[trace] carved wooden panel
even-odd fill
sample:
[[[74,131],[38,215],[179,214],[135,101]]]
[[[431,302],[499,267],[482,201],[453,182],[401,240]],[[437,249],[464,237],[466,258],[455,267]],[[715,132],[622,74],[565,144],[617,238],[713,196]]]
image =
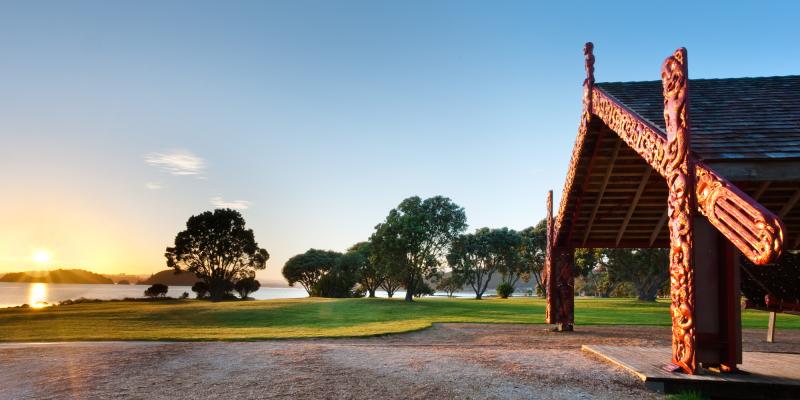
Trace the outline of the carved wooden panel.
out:
[[[780,219],[774,214],[701,162],[695,162],[695,170],[697,210],[703,215],[752,262],[761,265],[773,262],[779,257],[782,249],[785,229]],[[653,169],[666,178],[666,161],[667,141],[657,128],[631,111],[598,88],[594,88],[593,105],[594,113],[649,164]]]

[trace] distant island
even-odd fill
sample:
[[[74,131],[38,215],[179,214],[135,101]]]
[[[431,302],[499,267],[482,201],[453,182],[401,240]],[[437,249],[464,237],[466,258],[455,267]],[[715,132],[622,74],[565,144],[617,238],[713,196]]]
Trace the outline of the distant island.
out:
[[[170,286],[191,286],[199,280],[194,274],[186,272],[176,274],[173,269],[167,269],[151,275],[149,278],[140,281],[136,284],[143,285],[152,285],[158,283]]]
[[[81,269],[57,269],[49,271],[37,271],[17,272],[7,273],[0,278],[0,282],[27,283],[52,283],[75,284],[113,284],[112,280],[102,275]]]

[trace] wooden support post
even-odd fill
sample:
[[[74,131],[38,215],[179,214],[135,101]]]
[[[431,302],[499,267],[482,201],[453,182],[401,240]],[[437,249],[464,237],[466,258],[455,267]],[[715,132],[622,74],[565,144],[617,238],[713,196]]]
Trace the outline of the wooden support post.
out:
[[[665,125],[667,133],[667,141],[664,149],[665,155],[665,176],[669,190],[668,200],[670,243],[670,274],[672,329],[672,362],[691,375],[696,372],[695,292],[693,242],[693,218],[696,211],[696,203],[694,163],[690,154],[690,123],[689,119],[687,54],[685,48],[680,48],[671,56],[666,59],[662,67],[662,76]]]
[[[557,280],[556,296],[558,299],[558,314],[556,330],[561,332],[568,331],[573,331],[574,319],[574,276],[573,271],[574,265],[574,248],[555,248],[553,259],[550,261],[554,263],[554,269],[558,275]]]
[[[774,339],[776,324],[776,317],[777,313],[773,311],[772,310],[769,314],[769,318],[767,336],[767,342],[770,343],[774,343]]]
[[[728,372],[734,371],[742,361],[741,332],[740,279],[739,253],[729,241],[725,238],[704,217],[696,216],[694,222],[694,240],[693,253],[695,265],[695,287],[703,289],[695,291],[696,360],[699,365]]]
[[[545,322],[549,324],[556,324],[558,303],[555,294],[557,286],[556,274],[554,270],[553,257],[553,244],[555,240],[554,236],[552,190],[547,193],[546,204],[546,213],[547,217],[545,253],[545,260],[543,276],[546,300],[545,313]]]

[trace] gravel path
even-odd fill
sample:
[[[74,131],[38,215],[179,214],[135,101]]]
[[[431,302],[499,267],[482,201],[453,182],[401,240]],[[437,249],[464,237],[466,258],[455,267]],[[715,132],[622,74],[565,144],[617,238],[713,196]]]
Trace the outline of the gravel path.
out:
[[[334,399],[442,399],[459,398],[482,399],[641,399],[661,397],[645,390],[640,382],[620,369],[580,352],[580,344],[625,344],[641,346],[669,344],[669,328],[645,327],[582,327],[570,334],[548,332],[540,325],[439,324],[430,329],[415,333],[360,339],[340,339],[240,342],[97,342],[34,344],[0,344],[0,399],[98,399],[121,398],[144,399],[255,399],[259,398]],[[783,330],[774,345],[764,343],[765,330],[745,330],[745,350],[796,352],[800,349],[800,332]]]

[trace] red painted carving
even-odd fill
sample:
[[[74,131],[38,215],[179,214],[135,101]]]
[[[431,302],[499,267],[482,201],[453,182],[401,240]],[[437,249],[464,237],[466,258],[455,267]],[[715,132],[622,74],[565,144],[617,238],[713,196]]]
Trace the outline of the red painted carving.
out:
[[[753,263],[761,265],[773,262],[780,256],[785,230],[781,221],[778,217],[716,173],[702,162],[695,162],[695,170],[697,209],[704,216]],[[666,163],[667,141],[658,128],[643,119],[600,89],[595,87],[593,97],[593,112],[661,175],[667,178]],[[564,196],[561,203],[566,206]]]
[[[780,255],[783,245],[783,236],[784,228],[781,220],[765,208],[709,169],[696,169],[698,210],[753,263],[761,265],[775,262]]]
[[[556,279],[550,279],[556,275],[553,271],[553,264],[552,260],[553,254],[553,206],[552,199],[553,193],[551,189],[547,195],[546,205],[547,215],[547,222],[545,262],[543,276],[546,299],[545,322],[549,324],[556,323],[555,299],[553,295],[557,286]]]
[[[693,219],[695,210],[694,169],[692,157],[689,157],[690,129],[688,95],[688,82],[686,50],[682,47],[664,61],[662,68],[662,77],[664,100],[664,116],[666,124],[667,138],[664,161],[667,184],[669,189],[668,202],[670,249],[670,271],[673,363],[680,366],[684,371],[692,374],[696,371],[694,304]]]
[[[566,177],[564,189],[555,223],[554,232],[556,241],[561,231],[561,226],[566,214],[565,212],[568,200],[567,192],[572,188],[577,166],[589,126],[591,118],[593,106],[593,98],[595,78],[594,77],[594,68],[595,58],[593,54],[593,44],[587,41],[583,50],[585,58],[585,68],[587,76],[583,84],[584,88],[583,99],[583,110],[578,132]]]

